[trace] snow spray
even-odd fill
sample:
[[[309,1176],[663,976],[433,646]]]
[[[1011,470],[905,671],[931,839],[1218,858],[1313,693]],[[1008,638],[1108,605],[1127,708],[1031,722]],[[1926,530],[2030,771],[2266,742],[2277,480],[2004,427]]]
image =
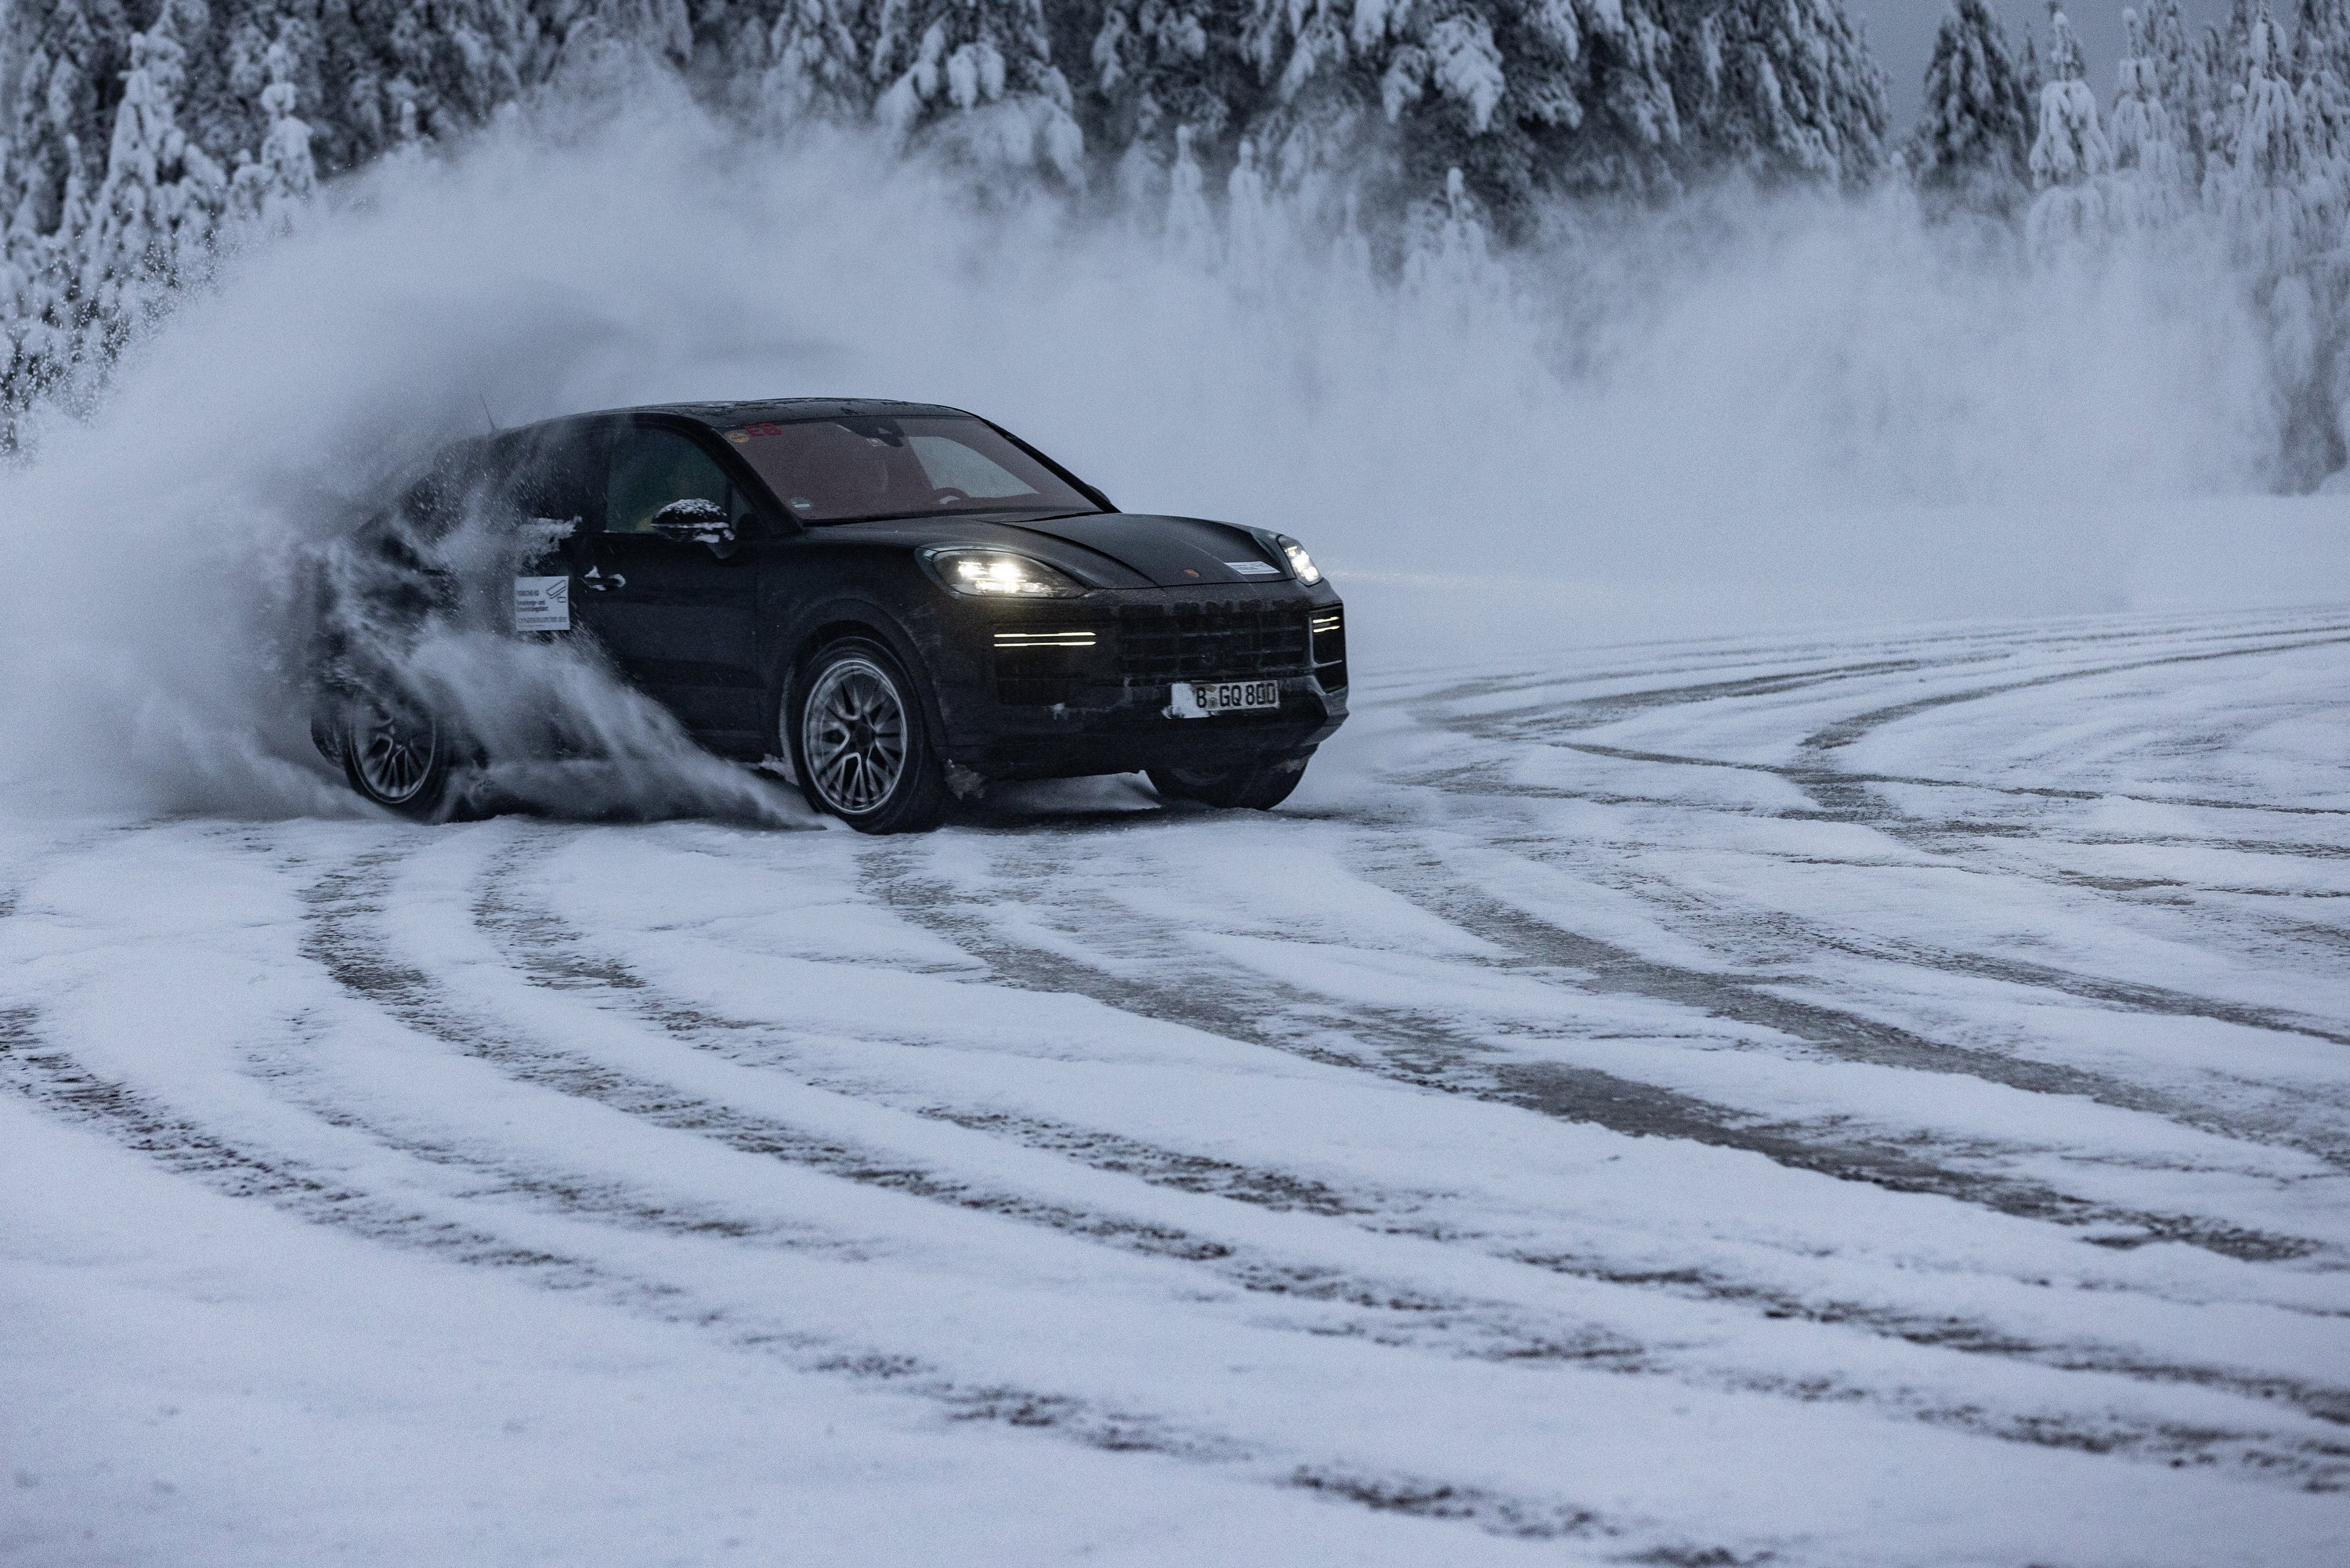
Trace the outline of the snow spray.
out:
[[[309,743],[298,688],[300,573],[451,438],[570,411],[661,400],[856,394],[941,402],[978,410],[1036,442],[1131,508],[1218,516],[1305,536],[1350,593],[1394,610],[1364,616],[1360,662],[1486,648],[1512,621],[1521,640],[1661,636],[1783,621],[2097,609],[2126,601],[2129,510],[2163,498],[2251,489],[2273,439],[2256,342],[2190,237],[2059,268],[1936,233],[1899,197],[1700,195],[1661,213],[1561,217],[1548,244],[1502,263],[1376,269],[1347,237],[1260,223],[1245,246],[1165,240],[1161,215],[1034,199],[974,202],[961,180],[850,134],[739,140],[671,94],[592,133],[514,121],[442,159],[394,160],[337,188],[299,233],[246,254],[133,349],[97,410],[36,424],[30,461],[0,480],[8,604],[0,616],[0,771],[18,798],[249,814],[357,810]],[[760,784],[702,753],[598,669],[474,637],[432,650],[474,713],[517,702],[592,712],[638,782],[595,805],[753,813]]]

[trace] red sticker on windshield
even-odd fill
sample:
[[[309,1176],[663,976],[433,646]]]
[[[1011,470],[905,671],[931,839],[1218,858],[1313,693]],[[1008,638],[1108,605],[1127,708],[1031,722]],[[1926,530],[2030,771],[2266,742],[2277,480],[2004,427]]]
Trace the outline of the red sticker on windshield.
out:
[[[740,433],[743,436],[771,436],[782,433],[782,426],[772,422],[759,422],[742,427]]]

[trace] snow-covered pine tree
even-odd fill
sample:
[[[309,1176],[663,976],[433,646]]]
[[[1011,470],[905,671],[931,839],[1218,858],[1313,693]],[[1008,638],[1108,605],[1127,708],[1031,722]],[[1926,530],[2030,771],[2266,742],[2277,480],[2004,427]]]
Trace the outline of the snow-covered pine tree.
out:
[[[2252,11],[2242,51],[2243,78],[2232,92],[2221,139],[2224,152],[2207,171],[2206,193],[2245,270],[2251,297],[2266,320],[2271,376],[2282,436],[2279,479],[2289,489],[2307,489],[2343,465],[2344,443],[2338,413],[2345,392],[2334,367],[2343,361],[2341,286],[2330,257],[2338,244],[2338,220],[2314,163],[2312,137],[2302,99],[2287,78],[2284,44],[2265,4]]]
[[[1926,78],[1924,99],[1908,158],[1912,175],[1930,211],[1961,208],[2004,215],[2020,208],[2030,190],[2029,153],[2033,138],[2036,106],[2027,98],[2001,26],[1984,0],[1954,0],[1939,28]]]
[[[1638,192],[1672,186],[1683,130],[1672,76],[1672,41],[1656,0],[1611,5],[1583,0],[1513,0],[1488,5],[1481,29],[1459,13],[1429,25],[1422,16],[1381,74],[1381,106],[1388,119],[1404,130],[1399,163],[1404,192],[1449,189],[1456,168],[1482,223],[1509,236],[1526,233],[1543,199],[1567,193]]]
[[[86,192],[103,176],[103,165],[89,167],[109,144],[123,73],[128,69],[131,23],[120,0],[12,0],[0,7],[0,129],[11,151],[5,171],[0,172],[0,208],[13,227],[27,234],[53,234],[59,230],[67,184],[78,176]]]
[[[78,296],[82,308],[80,360],[98,367],[111,359],[133,330],[161,309],[168,292],[183,282],[195,282],[210,265],[211,248],[226,194],[226,178],[218,165],[177,124],[178,96],[186,78],[185,53],[173,30],[173,5],[166,0],[151,28],[134,35],[111,136],[106,171],[92,204],[91,222],[78,243]]]
[[[0,8],[0,132],[8,154],[0,161],[0,280],[7,291],[0,305],[7,342],[0,361],[0,445],[14,445],[17,415],[35,401],[84,379],[81,356],[93,309],[84,296],[84,248],[97,220],[96,194],[105,183],[117,113],[130,63],[131,21],[118,0],[18,0]]]
[[[868,55],[869,78],[879,88],[873,115],[899,143],[927,145],[983,171],[1044,173],[1073,187],[1084,183],[1084,138],[1072,114],[1072,93],[1053,56],[1040,0],[879,0]]]
[[[2268,0],[2230,0],[2230,10],[2225,25],[2223,39],[2230,62],[2241,67],[2248,61],[2251,45],[2251,35],[2256,16],[2266,16],[2270,9]]]
[[[870,112],[870,93],[861,47],[853,24],[862,9],[857,0],[769,0],[758,5],[712,0],[701,18],[701,27],[712,43],[726,78],[723,92],[747,125],[772,133],[806,121],[851,122]]]
[[[2273,278],[2296,269],[2314,245],[2330,245],[2332,235],[2310,231],[2305,178],[2310,171],[2311,140],[2301,101],[2284,75],[2285,59],[2277,28],[2263,4],[2248,25],[2241,89],[2234,95],[2225,139],[2225,158],[2207,172],[2207,196],[2239,253],[2258,275]]]
[[[2108,206],[2111,222],[2122,228],[2154,228],[2168,223],[2181,212],[2187,192],[2184,158],[2177,129],[2163,98],[2152,43],[2136,10],[2125,9],[2126,54],[2117,69],[2117,88],[2108,131],[2114,166]]]
[[[1765,181],[1814,180],[1854,188],[1873,179],[1884,167],[1888,119],[1884,77],[1838,0],[1722,0],[1700,23],[1698,42],[1699,85],[1688,99],[1691,127],[1708,154]]]
[[[1127,169],[1119,183],[1131,187],[1155,181],[1158,169],[1173,169],[1178,129],[1190,127],[1192,157],[1211,156],[1217,161],[1258,113],[1266,92],[1240,47],[1248,0],[1109,0],[1085,47],[1090,67],[1079,97],[1090,142]]]
[[[2100,125],[2095,97],[2085,79],[2085,65],[2067,16],[2061,10],[2053,15],[2048,80],[2042,91],[2037,135],[2028,162],[2039,192],[2028,215],[2028,232],[2034,244],[2044,250],[2098,232],[2105,222],[2104,179],[2112,168],[2111,148]]]
[[[417,126],[423,135],[437,140],[447,139],[485,122],[501,106],[518,98],[523,82],[517,57],[525,28],[521,0],[431,0],[431,4],[395,5],[386,41],[395,82],[406,85],[398,97],[414,105]]]
[[[1653,0],[1461,0],[1450,5],[1415,4],[1410,0],[1252,0],[1243,46],[1274,91],[1274,100],[1253,129],[1284,187],[1367,191],[1394,221],[1409,199],[1460,168],[1471,195],[1493,213],[1504,231],[1522,228],[1536,198],[1546,192],[1638,190],[1670,184],[1681,127],[1671,78],[1672,40]]]
[[[2160,99],[2172,123],[2182,155],[2181,182],[2190,192],[2200,190],[2204,155],[2203,125],[2213,106],[2217,84],[2210,73],[2206,60],[2184,18],[2178,0],[2155,0],[2148,26],[2149,49],[2154,65]]]
[[[2244,82],[2241,51],[2230,45],[2229,32],[2217,25],[2206,26],[2196,44],[2197,72],[2208,86],[2196,131],[2201,154],[2200,174],[2208,192],[2215,168],[2230,158],[2230,138],[2239,115]]]
[[[2315,225],[2331,229],[2340,224],[2350,199],[2350,0],[2300,0],[2296,7],[2289,78],[2295,86],[2309,139],[2308,200],[2322,209],[2312,219]]]
[[[2296,82],[2303,81],[2320,65],[2342,72],[2350,46],[2350,0],[2296,0],[2293,22],[2290,77]]]
[[[1491,254],[1490,225],[1476,199],[1469,192],[1461,170],[1447,170],[1440,196],[1414,203],[1407,217],[1403,283],[1408,289],[1443,297],[1462,312],[1472,312],[1501,293],[1507,280]]]
[[[283,233],[294,227],[315,195],[318,177],[311,150],[312,130],[296,112],[298,101],[292,52],[282,45],[273,47],[264,60],[268,80],[257,96],[260,109],[267,123],[258,157],[240,165],[234,181],[237,213],[248,227],[265,233]]]
[[[1253,140],[1243,137],[1238,144],[1234,165],[1227,181],[1225,258],[1229,275],[1244,291],[1260,291],[1271,287],[1279,241],[1271,195]]]
[[[1187,124],[1177,127],[1174,140],[1174,160],[1169,172],[1170,188],[1164,223],[1164,237],[1169,254],[1177,260],[1200,271],[1212,265],[1216,251],[1213,219],[1204,194],[1205,174],[1193,154],[1193,129]]]

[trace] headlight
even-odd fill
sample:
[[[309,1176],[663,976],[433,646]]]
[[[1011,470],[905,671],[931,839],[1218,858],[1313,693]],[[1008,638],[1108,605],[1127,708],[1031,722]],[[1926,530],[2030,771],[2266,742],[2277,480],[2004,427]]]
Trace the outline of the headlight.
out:
[[[924,550],[920,556],[936,578],[952,593],[972,597],[1068,597],[1085,593],[1085,587],[1063,573],[1034,558],[1000,549],[950,546]]]
[[[1323,575],[1301,543],[1287,535],[1275,535],[1275,541],[1298,581],[1309,586],[1322,582]]]

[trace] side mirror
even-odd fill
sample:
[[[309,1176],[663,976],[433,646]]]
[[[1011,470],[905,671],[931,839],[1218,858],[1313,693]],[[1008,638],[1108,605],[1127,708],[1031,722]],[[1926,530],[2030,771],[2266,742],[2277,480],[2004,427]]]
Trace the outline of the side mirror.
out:
[[[685,498],[673,501],[661,508],[651,520],[650,530],[660,536],[679,542],[698,542],[707,544],[722,555],[732,553],[736,535],[724,509],[716,503],[703,498]]]

